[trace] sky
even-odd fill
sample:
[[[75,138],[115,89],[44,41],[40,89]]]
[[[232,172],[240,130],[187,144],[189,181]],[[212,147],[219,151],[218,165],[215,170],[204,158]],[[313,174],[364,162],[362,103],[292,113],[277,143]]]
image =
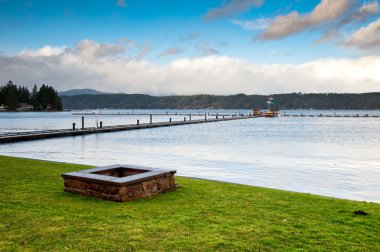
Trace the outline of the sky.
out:
[[[325,93],[329,92],[348,93],[380,92],[380,16],[379,1],[343,0],[223,0],[58,0],[54,1],[40,0],[0,0],[0,84],[5,84],[11,79],[15,84],[28,86],[48,84],[60,91],[77,88],[90,88],[105,92],[142,93],[154,95],[228,94],[272,94],[297,92],[312,93]]]

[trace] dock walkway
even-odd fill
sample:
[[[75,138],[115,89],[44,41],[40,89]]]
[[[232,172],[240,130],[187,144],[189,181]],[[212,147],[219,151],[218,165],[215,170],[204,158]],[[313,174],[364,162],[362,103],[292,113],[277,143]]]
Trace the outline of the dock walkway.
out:
[[[322,114],[304,114],[300,113],[302,114],[283,114],[280,116],[285,117],[335,117],[339,118],[343,117],[348,118],[380,118],[380,115],[361,114]]]
[[[74,136],[83,135],[111,132],[142,129],[161,127],[166,127],[182,125],[205,123],[225,121],[246,119],[253,118],[253,116],[237,116],[227,117],[223,116],[223,117],[210,118],[206,118],[201,120],[192,120],[174,121],[164,122],[137,124],[120,125],[97,127],[99,128],[93,127],[74,129],[41,130],[37,131],[22,132],[18,132],[0,133],[0,144],[24,141],[36,140],[40,139],[53,138]]]

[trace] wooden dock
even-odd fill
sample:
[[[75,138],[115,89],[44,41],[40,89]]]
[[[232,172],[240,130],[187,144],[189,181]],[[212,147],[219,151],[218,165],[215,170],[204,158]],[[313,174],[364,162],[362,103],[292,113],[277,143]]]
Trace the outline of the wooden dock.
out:
[[[179,112],[173,113],[174,112],[160,113],[139,113],[129,112],[107,113],[87,112],[76,112],[72,113],[72,115],[79,116],[151,116],[149,115],[158,116],[201,116],[201,117],[205,115],[210,116],[218,116],[216,115],[223,116],[238,116],[240,113],[241,115],[240,111],[237,113],[222,113],[216,112],[200,113],[183,113]]]
[[[305,114],[299,113],[301,114],[281,114],[282,117],[329,117],[346,118],[380,118],[380,115],[362,114]]]
[[[34,140],[63,137],[76,136],[81,135],[96,134],[100,133],[121,131],[143,129],[161,127],[166,127],[182,125],[205,123],[216,122],[245,119],[254,118],[253,116],[233,116],[229,117],[221,116],[217,116],[214,118],[207,118],[200,120],[191,120],[185,117],[183,121],[171,121],[165,122],[147,123],[141,124],[137,122],[136,124],[121,125],[107,126],[97,128],[93,127],[74,129],[41,130],[37,131],[22,132],[18,132],[0,133],[0,144]]]

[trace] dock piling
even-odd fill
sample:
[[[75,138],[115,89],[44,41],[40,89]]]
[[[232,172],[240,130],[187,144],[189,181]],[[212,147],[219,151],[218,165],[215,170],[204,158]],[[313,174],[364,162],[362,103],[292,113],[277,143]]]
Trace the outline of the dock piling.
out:
[[[137,120],[137,125],[139,125],[139,120]]]
[[[76,123],[73,123],[72,125],[72,129],[75,130],[75,127]]]
[[[84,116],[82,116],[82,129],[84,129]]]
[[[150,114],[150,124],[152,124],[152,114]]]
[[[102,128],[102,126],[103,122],[101,120],[100,122],[100,128]]]

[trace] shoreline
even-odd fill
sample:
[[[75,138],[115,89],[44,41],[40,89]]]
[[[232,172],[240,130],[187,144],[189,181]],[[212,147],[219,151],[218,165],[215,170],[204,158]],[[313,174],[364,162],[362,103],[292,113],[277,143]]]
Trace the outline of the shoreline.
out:
[[[236,182],[220,180],[216,179],[198,177],[194,176],[184,176],[180,175],[182,176],[177,176],[180,177],[187,178],[197,180],[201,180],[219,183],[222,183],[235,185],[248,186],[256,188],[259,188],[271,190],[278,190],[284,192],[304,194],[319,197],[332,198],[330,199],[343,200],[357,202],[363,202],[376,204],[380,204],[380,201],[370,200],[356,199],[352,199],[327,195],[317,194],[310,192],[305,192],[299,191],[289,190],[273,187],[268,187],[256,185],[240,183]],[[62,161],[47,160],[43,159],[24,157],[18,156],[14,156],[0,155],[0,160],[2,156],[3,157],[16,158],[21,159],[38,161],[55,163],[69,165],[74,165],[83,166],[89,168],[98,167],[95,165],[87,164],[73,163]],[[162,168],[160,167],[151,167],[154,168]],[[108,165],[112,165],[114,164],[110,164]],[[134,165],[136,164],[131,164]]]

